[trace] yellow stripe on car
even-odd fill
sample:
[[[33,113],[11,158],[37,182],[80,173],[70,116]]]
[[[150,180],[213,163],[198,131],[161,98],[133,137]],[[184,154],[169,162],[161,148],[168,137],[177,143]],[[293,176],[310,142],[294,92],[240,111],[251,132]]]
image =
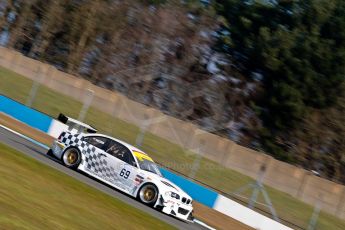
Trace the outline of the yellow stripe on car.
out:
[[[137,159],[141,161],[146,160],[153,162],[154,162],[149,156],[143,153],[135,151],[133,151],[133,152]]]

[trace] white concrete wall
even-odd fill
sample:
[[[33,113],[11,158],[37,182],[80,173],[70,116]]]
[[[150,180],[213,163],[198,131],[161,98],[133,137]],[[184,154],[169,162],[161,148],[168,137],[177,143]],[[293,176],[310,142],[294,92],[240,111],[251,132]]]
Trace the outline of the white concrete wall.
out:
[[[52,120],[52,121],[49,128],[48,133],[51,136],[55,138],[59,138],[57,137],[62,133],[60,132],[64,131],[68,129],[68,126],[60,122],[53,119]]]
[[[239,221],[255,229],[260,230],[292,230],[292,229],[278,222],[273,220],[246,207],[228,198],[218,194],[217,200],[215,202],[213,209],[214,209]]]

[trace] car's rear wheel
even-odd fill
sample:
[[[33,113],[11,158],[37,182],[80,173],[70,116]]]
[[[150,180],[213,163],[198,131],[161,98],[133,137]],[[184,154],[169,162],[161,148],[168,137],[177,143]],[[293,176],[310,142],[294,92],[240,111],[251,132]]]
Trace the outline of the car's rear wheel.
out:
[[[81,159],[81,156],[79,151],[75,148],[70,148],[65,150],[62,156],[62,161],[65,166],[69,168],[76,169],[80,163]]]
[[[144,184],[146,185],[142,186],[139,192],[138,197],[142,203],[144,203],[151,206],[154,205],[158,197],[158,190],[156,186],[152,184]]]

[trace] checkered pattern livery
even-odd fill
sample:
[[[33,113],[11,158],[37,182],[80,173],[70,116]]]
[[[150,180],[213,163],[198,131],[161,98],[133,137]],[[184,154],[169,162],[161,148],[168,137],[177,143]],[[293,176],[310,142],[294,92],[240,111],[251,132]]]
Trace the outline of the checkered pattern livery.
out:
[[[73,145],[73,146],[82,147],[82,149],[85,145],[85,143],[81,140],[81,136],[78,134],[72,134],[67,132],[63,132],[65,133],[62,133],[60,137],[59,136],[60,141],[64,143],[68,146]]]
[[[113,167],[107,165],[107,161],[100,155],[95,152],[95,147],[87,148],[89,147],[87,147],[84,153],[85,157],[85,160],[87,168],[92,171],[104,178],[110,178],[115,179],[117,176]]]
[[[82,136],[78,135],[80,134],[63,133],[60,138],[61,142],[65,143],[68,146],[74,146],[78,147],[82,154],[84,155],[85,159],[85,164],[87,168],[103,178],[116,179],[118,176],[115,172],[114,168],[108,165],[107,161],[97,152],[100,151],[93,146],[83,141],[82,140]]]

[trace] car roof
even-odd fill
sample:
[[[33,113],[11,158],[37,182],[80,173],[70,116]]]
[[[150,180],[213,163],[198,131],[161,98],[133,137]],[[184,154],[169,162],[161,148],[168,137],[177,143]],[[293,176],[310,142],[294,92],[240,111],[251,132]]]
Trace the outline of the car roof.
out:
[[[131,152],[135,152],[133,151],[139,152],[148,156],[148,154],[141,150],[123,141],[107,135],[96,133],[92,134],[84,134],[87,136],[96,136],[108,138],[113,140],[123,145],[128,148]]]

